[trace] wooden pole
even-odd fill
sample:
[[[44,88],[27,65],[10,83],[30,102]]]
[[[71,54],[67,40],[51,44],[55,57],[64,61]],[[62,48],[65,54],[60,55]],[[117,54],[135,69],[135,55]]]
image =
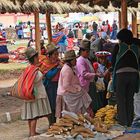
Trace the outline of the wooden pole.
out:
[[[46,14],[46,19],[47,29],[48,39],[48,43],[51,43],[52,39],[52,35],[51,24],[51,15],[48,11]]]
[[[136,11],[133,15],[132,13],[132,28],[133,36],[136,37],[137,37],[137,15]]]
[[[121,0],[121,28],[124,29],[122,28],[127,28],[127,23],[128,25],[127,18],[127,0]]]
[[[119,22],[119,29],[121,29],[121,12],[119,10],[118,14]]]
[[[39,18],[39,12],[35,12],[34,14],[35,26],[35,40],[36,50],[40,53],[41,52],[40,49],[40,31]]]

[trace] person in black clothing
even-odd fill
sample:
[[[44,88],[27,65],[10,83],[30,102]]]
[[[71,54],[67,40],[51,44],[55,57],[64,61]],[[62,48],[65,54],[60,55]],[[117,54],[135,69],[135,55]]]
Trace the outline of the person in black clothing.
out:
[[[138,48],[137,44],[134,40],[133,35],[131,31],[127,29],[123,29],[117,34],[117,38],[118,38],[120,42],[115,47],[113,51],[112,57],[113,77],[113,87],[116,93],[117,109],[118,117],[118,121],[121,125],[126,126],[131,126],[133,120],[134,110],[133,101],[133,97],[135,92],[138,92],[139,88],[139,76],[138,71],[139,67],[138,58]]]

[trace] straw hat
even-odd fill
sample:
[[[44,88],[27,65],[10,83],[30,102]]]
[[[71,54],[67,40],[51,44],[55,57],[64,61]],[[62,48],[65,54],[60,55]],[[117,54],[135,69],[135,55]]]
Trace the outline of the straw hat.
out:
[[[29,59],[33,57],[39,53],[34,49],[31,47],[30,47],[26,49],[25,54],[28,60]]]
[[[70,50],[65,52],[63,60],[65,61],[69,60],[73,60],[73,59],[77,58],[77,57],[74,50]]]
[[[58,49],[60,48],[58,47],[56,47],[52,42],[50,45],[49,43],[46,47],[47,51],[47,54],[49,54],[57,50]]]

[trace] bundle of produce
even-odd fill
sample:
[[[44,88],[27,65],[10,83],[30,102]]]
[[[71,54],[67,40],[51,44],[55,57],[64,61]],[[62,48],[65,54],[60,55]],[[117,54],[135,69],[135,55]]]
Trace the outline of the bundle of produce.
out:
[[[60,122],[55,123],[51,126],[50,127],[47,132],[47,135],[52,135],[50,136],[58,135],[69,136],[76,137],[78,135],[82,135],[84,139],[85,138],[93,138],[94,136],[93,130],[91,128],[91,124],[84,116],[84,115],[80,114],[82,115],[77,115],[77,118],[74,117],[70,115],[66,114],[58,121]]]
[[[100,109],[99,109],[95,115],[94,121],[95,119],[96,121],[94,122],[99,122],[100,120],[101,123],[106,125],[107,127],[108,128],[116,123],[115,117],[117,113],[117,106],[108,105],[104,107]]]

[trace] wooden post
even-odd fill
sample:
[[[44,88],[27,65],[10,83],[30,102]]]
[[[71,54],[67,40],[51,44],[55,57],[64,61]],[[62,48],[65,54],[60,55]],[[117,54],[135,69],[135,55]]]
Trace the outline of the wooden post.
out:
[[[127,0],[121,0],[121,28],[124,29],[122,28],[127,28],[127,23],[128,25],[127,18]]]
[[[48,39],[48,43],[51,43],[52,39],[52,35],[51,24],[51,15],[48,11],[46,14],[46,19],[47,29]]]
[[[119,29],[121,29],[121,12],[119,10],[118,14],[119,24]]]
[[[40,49],[40,31],[39,18],[39,12],[35,12],[34,14],[35,26],[35,40],[36,50],[40,53],[41,52]]]
[[[133,36],[136,37],[137,37],[137,15],[136,11],[133,15],[132,13],[132,28]]]

